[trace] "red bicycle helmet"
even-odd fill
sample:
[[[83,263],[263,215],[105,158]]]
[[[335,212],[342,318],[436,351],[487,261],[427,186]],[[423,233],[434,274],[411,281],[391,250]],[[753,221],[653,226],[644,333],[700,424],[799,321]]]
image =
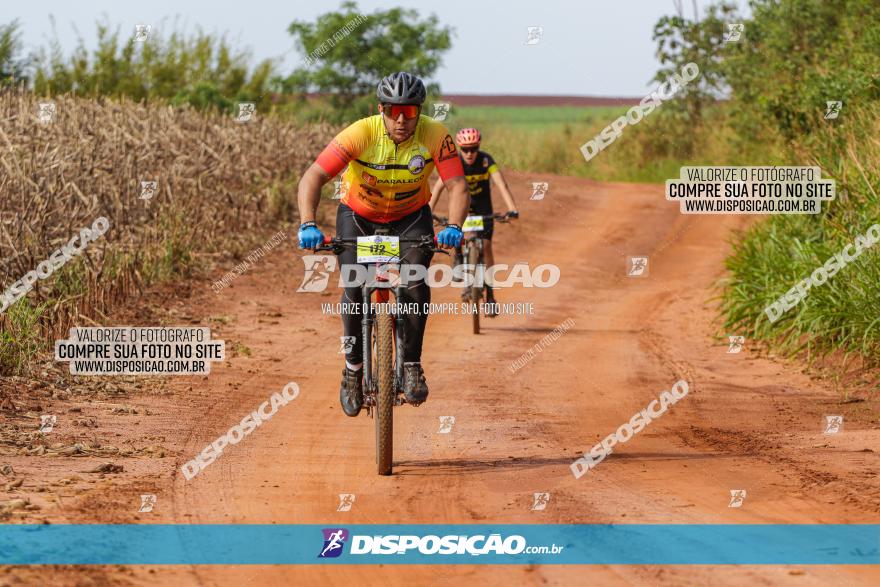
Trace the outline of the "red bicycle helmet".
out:
[[[459,131],[456,136],[456,142],[459,147],[474,146],[474,145],[478,146],[481,141],[481,133],[475,128],[464,128]]]

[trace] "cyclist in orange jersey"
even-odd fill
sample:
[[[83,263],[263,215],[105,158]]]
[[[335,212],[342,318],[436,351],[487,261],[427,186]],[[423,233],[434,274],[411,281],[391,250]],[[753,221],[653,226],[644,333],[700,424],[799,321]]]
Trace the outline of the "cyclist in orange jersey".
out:
[[[314,221],[322,186],[342,171],[342,196],[336,217],[336,236],[344,238],[373,235],[377,229],[387,229],[402,238],[414,238],[434,234],[430,209],[427,205],[431,195],[428,180],[435,167],[451,196],[449,225],[437,235],[438,243],[445,248],[459,246],[462,236],[461,227],[469,205],[468,189],[454,141],[444,125],[420,113],[427,92],[421,79],[408,73],[400,72],[384,77],[377,87],[380,114],[356,121],[338,134],[305,173],[298,187],[298,204],[302,223],[298,234],[300,248],[315,248],[324,237]],[[363,345],[360,313],[342,313],[344,335],[355,338],[355,343],[346,355],[339,400],[348,416],[357,416],[363,405],[362,371]],[[408,402],[416,404],[426,400],[428,389],[420,360],[427,315],[419,311],[405,314],[406,334],[403,350],[404,370],[403,390]],[[409,285],[399,302],[422,310],[430,301],[430,289],[423,279]],[[433,255],[415,246],[400,243],[401,270],[407,264],[428,266]],[[346,287],[342,296],[343,308],[360,307],[363,302],[361,287]],[[356,264],[356,251],[350,249],[339,255],[342,267]]]

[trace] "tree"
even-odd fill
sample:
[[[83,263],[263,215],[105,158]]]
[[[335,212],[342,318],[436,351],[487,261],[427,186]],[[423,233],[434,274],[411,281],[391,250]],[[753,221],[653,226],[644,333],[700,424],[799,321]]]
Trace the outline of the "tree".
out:
[[[738,124],[754,127],[773,125],[789,140],[800,140],[818,129],[824,129],[829,124],[823,121],[827,101],[842,101],[845,108],[858,104],[865,105],[880,98],[880,4],[875,0],[751,0],[752,19],[746,23],[747,42],[731,48],[725,59],[724,72],[735,96]]]
[[[654,27],[653,39],[658,43],[657,57],[662,66],[652,80],[663,83],[674,73],[680,74],[682,67],[692,61],[700,67],[700,76],[682,89],[679,95],[688,123],[694,124],[699,123],[704,109],[712,104],[724,93],[725,85],[721,65],[726,25],[735,13],[736,6],[728,2],[709,6],[704,17],[700,19],[695,5],[693,21],[686,18],[680,0],[676,4],[677,12],[676,16],[663,16]]]
[[[391,72],[406,71],[423,78],[430,78],[441,64],[441,55],[451,47],[452,28],[441,27],[435,14],[420,21],[416,10],[396,8],[365,15],[359,11],[356,2],[342,2],[339,11],[322,14],[314,23],[295,21],[287,28],[298,47],[307,58],[306,66],[298,68],[280,83],[286,92],[325,93],[335,112],[330,116],[339,119],[356,116],[367,111],[367,103],[375,101],[374,92],[379,80]],[[429,85],[429,91],[437,92],[437,85]]]
[[[25,71],[28,66],[28,61],[20,57],[22,46],[18,20],[14,20],[10,24],[0,25],[0,85],[6,85],[18,82],[27,83]]]
[[[672,112],[683,109],[688,123],[698,123],[704,109],[716,96],[729,95],[732,115],[737,129],[744,136],[760,137],[769,127],[789,141],[801,141],[826,124],[821,122],[828,101],[856,104],[880,100],[880,4],[875,0],[750,0],[751,18],[738,17],[735,7],[726,1],[709,7],[704,18],[686,19],[677,0],[678,15],[662,17],[654,28],[654,38],[658,43],[658,57],[663,66],[654,78],[661,81],[688,61],[695,61],[701,68],[701,77],[688,85],[679,104],[667,109]],[[722,38],[726,25],[733,22],[744,25],[740,41],[725,43]]]
[[[65,55],[56,34],[47,48],[39,50],[35,61],[34,90],[39,94],[51,95],[73,91],[82,96],[124,96],[137,101],[167,100],[174,104],[189,104],[198,108],[232,111],[237,101],[255,102],[259,111],[265,112],[270,109],[270,81],[275,63],[267,59],[251,67],[250,50],[235,48],[225,37],[201,32],[189,33],[177,27],[165,27],[162,23],[150,32],[146,40],[136,41],[131,30],[123,32],[119,26],[114,28],[107,22],[98,22],[96,26],[97,47],[90,52],[81,38],[70,56]]]

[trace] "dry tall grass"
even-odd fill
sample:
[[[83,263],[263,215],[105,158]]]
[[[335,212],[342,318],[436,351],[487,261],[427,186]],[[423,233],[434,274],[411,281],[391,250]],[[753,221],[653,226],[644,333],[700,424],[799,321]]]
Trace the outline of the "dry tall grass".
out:
[[[100,321],[104,313],[146,283],[186,271],[192,254],[249,245],[263,234],[257,229],[294,218],[293,192],[297,178],[334,133],[330,125],[303,126],[273,118],[260,118],[242,124],[230,118],[206,115],[192,109],[57,96],[55,120],[44,124],[37,119],[39,97],[17,89],[0,91],[0,291],[5,290],[101,215],[110,220],[110,229],[79,258],[72,260],[0,316],[0,373],[22,372],[34,350],[46,347],[73,324]],[[158,181],[158,190],[150,200],[141,199],[141,181]]]

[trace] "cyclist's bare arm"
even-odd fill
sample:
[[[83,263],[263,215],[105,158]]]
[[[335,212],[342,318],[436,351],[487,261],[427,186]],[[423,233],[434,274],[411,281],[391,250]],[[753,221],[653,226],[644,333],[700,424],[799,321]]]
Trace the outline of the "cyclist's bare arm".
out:
[[[298,206],[301,223],[314,221],[321,194],[321,187],[328,182],[331,178],[317,163],[313,163],[306,171],[300,181],[298,187]]]
[[[319,155],[314,163],[307,169],[299,183],[298,196],[298,203],[301,222],[314,221],[316,212],[320,199],[320,193],[321,187],[334,177],[341,173],[350,162],[361,154],[371,139],[367,126],[369,119],[361,119],[351,124],[334,137]]]
[[[511,192],[504,177],[500,170],[489,175],[501,194],[509,211],[516,210],[516,206]]]
[[[440,198],[442,192],[444,188],[444,184],[443,180],[438,177],[432,189],[432,196],[429,202],[429,206],[433,212],[436,205]]]
[[[442,141],[438,141],[432,153],[435,160],[438,173],[444,182],[444,187],[449,193],[450,200],[449,205],[448,219],[449,223],[461,226],[465,220],[470,203],[470,198],[462,164],[451,136],[447,133]]]
[[[450,179],[444,183],[444,187],[449,191],[449,199],[450,197],[448,219],[449,223],[461,226],[465,221],[470,204],[470,196],[464,176],[458,176]]]

